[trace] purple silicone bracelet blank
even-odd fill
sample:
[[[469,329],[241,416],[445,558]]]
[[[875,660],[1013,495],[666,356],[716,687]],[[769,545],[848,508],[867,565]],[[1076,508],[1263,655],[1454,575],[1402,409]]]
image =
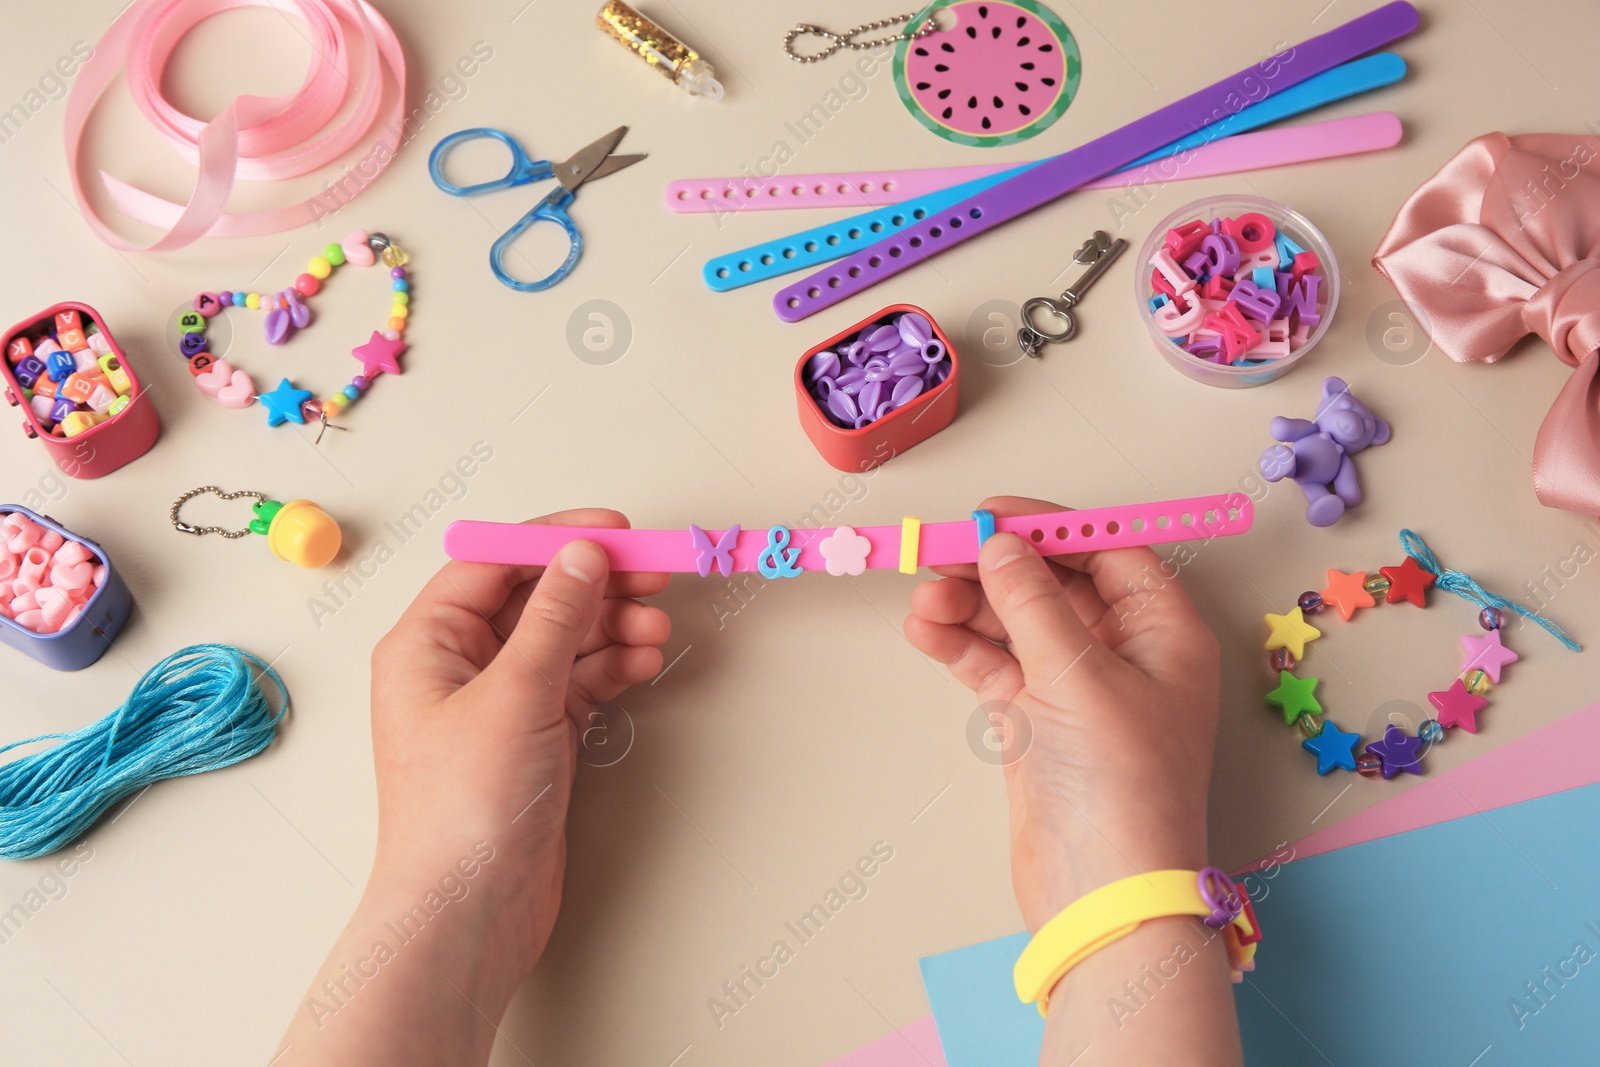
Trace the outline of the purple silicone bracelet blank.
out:
[[[1416,8],[1406,0],[1397,0],[1276,55],[1278,73],[1269,80],[1253,66],[984,191],[782,289],[773,298],[778,318],[794,323],[866,289],[905,268],[1050,201],[1262,99],[1261,93],[1285,89],[1411,33],[1420,24]]]

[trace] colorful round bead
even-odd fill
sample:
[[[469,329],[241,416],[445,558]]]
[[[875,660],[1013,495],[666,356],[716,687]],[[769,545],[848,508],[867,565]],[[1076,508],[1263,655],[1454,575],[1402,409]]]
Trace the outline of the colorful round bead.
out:
[[[391,314],[393,317],[404,318],[408,317],[409,313],[408,306],[397,303],[391,307]]]
[[[1474,669],[1462,675],[1461,680],[1466,691],[1475,696],[1481,696],[1487,693],[1492,687],[1492,683],[1488,674],[1482,669]]]
[[[1306,591],[1300,595],[1297,602],[1302,611],[1303,615],[1314,615],[1325,609],[1324,599],[1320,592],[1312,591]]]
[[[336,243],[329,243],[323,251],[322,256],[331,266],[336,267],[345,264],[345,254],[340,244]]]
[[[358,375],[352,379],[351,385],[363,392],[368,388],[369,383],[367,378],[363,375]]]
[[[1273,649],[1269,656],[1269,664],[1274,671],[1293,670],[1297,664],[1297,660],[1293,653],[1287,648]]]
[[[348,401],[353,402],[360,396],[360,391],[353,385],[347,385],[341,391],[342,395],[347,398]]]
[[[1370,753],[1364,753],[1356,759],[1356,770],[1362,776],[1368,778],[1376,778],[1382,773],[1382,761],[1378,755]]]
[[[1486,631],[1491,631],[1501,629],[1505,621],[1505,615],[1500,609],[1493,607],[1486,607],[1479,613],[1478,620],[1480,627]]]
[[[253,309],[260,309],[261,295],[254,293],[247,294],[245,303],[248,308]]]
[[[233,305],[234,301],[234,294],[230,291],[224,291],[218,295],[220,303],[225,307],[229,307]]]
[[[404,317],[395,316],[389,319],[387,323],[388,328],[398,333],[404,331],[406,325],[406,321]]]
[[[407,273],[404,267],[395,267],[391,269],[390,274],[391,279],[399,280],[407,277]]]
[[[409,303],[409,293],[405,292],[395,292],[393,295],[393,305],[399,307],[407,306]]]
[[[1368,579],[1363,585],[1363,589],[1375,598],[1381,594],[1385,594],[1391,586],[1391,582],[1387,577],[1377,576]]]
[[[1435,719],[1429,719],[1422,722],[1418,728],[1417,736],[1425,743],[1430,745],[1438,743],[1443,739],[1445,731],[1441,723]]]
[[[1322,718],[1312,713],[1304,713],[1297,719],[1297,725],[1302,736],[1307,739],[1314,738],[1320,734],[1322,727]]]
[[[316,294],[320,289],[320,281],[314,276],[308,273],[303,273],[295,279],[294,287],[301,295],[309,297]]]
[[[392,290],[396,292],[408,292],[410,283],[403,278],[398,278],[392,282]],[[400,271],[400,268],[395,269]]]
[[[332,266],[328,260],[322,256],[312,257],[307,266],[307,272],[320,280],[328,277],[332,271]]]
[[[243,291],[234,291],[232,302],[232,306],[241,307],[247,306],[248,294]]]

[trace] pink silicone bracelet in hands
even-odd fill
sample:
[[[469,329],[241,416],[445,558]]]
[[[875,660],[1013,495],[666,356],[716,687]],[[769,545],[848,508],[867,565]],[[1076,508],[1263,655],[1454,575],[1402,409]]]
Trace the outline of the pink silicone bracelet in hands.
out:
[[[920,524],[910,519],[903,525],[856,528],[737,530],[728,545],[725,530],[642,530],[468,521],[453,522],[443,535],[446,553],[454,560],[519,565],[547,565],[565,544],[583,538],[603,547],[614,571],[708,573],[712,565],[721,573],[762,571],[762,559],[775,547],[773,533],[785,530],[778,552],[798,553],[786,561],[801,571],[828,570],[828,553],[820,543],[845,529],[871,542],[864,554],[865,569],[900,569],[907,538],[911,538],[912,559],[920,566],[942,566],[977,562],[979,546],[979,521],[973,520]],[[994,529],[1026,537],[1042,555],[1056,555],[1238,535],[1250,529],[1254,518],[1252,500],[1242,492],[1133,505],[994,519]]]

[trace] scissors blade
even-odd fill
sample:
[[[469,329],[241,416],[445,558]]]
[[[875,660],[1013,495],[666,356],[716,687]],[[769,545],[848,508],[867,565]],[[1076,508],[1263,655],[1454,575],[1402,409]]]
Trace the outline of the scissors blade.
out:
[[[613,155],[609,156],[589,175],[588,180],[598,180],[647,158],[646,154]]]
[[[583,148],[554,168],[557,180],[570,192],[574,192],[584,182],[588,180],[607,159],[628,130],[626,125],[617,128]]]

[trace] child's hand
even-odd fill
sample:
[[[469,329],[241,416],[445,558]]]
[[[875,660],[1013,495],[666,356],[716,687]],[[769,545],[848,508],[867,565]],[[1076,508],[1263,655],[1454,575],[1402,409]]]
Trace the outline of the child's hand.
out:
[[[1018,745],[1031,729],[1029,747],[1005,766],[1009,794],[1014,888],[1029,931],[1037,929],[1083,893],[1140,871],[1206,865],[1206,804],[1219,701],[1219,645],[1166,565],[1147,547],[1043,558],[1023,538],[1000,532],[984,545],[978,565],[935,569],[945,578],[918,586],[904,630],[915,647],[942,664],[1004,718],[995,721]],[[999,517],[1060,511],[1060,504],[1003,496],[981,505]]]
[[[670,623],[664,612],[630,598],[661,592],[666,575],[609,573],[605,552],[586,540],[567,545],[548,568],[450,562],[429,583],[373,653],[372,720],[379,807],[379,843],[372,882],[436,883],[483,840],[495,851],[467,889],[508,921],[491,927],[512,968],[526,972],[542,952],[556,915],[564,868],[566,819],[581,724],[588,712],[659,672]],[[614,511],[578,509],[532,521],[573,526],[627,527],[626,517]]]

